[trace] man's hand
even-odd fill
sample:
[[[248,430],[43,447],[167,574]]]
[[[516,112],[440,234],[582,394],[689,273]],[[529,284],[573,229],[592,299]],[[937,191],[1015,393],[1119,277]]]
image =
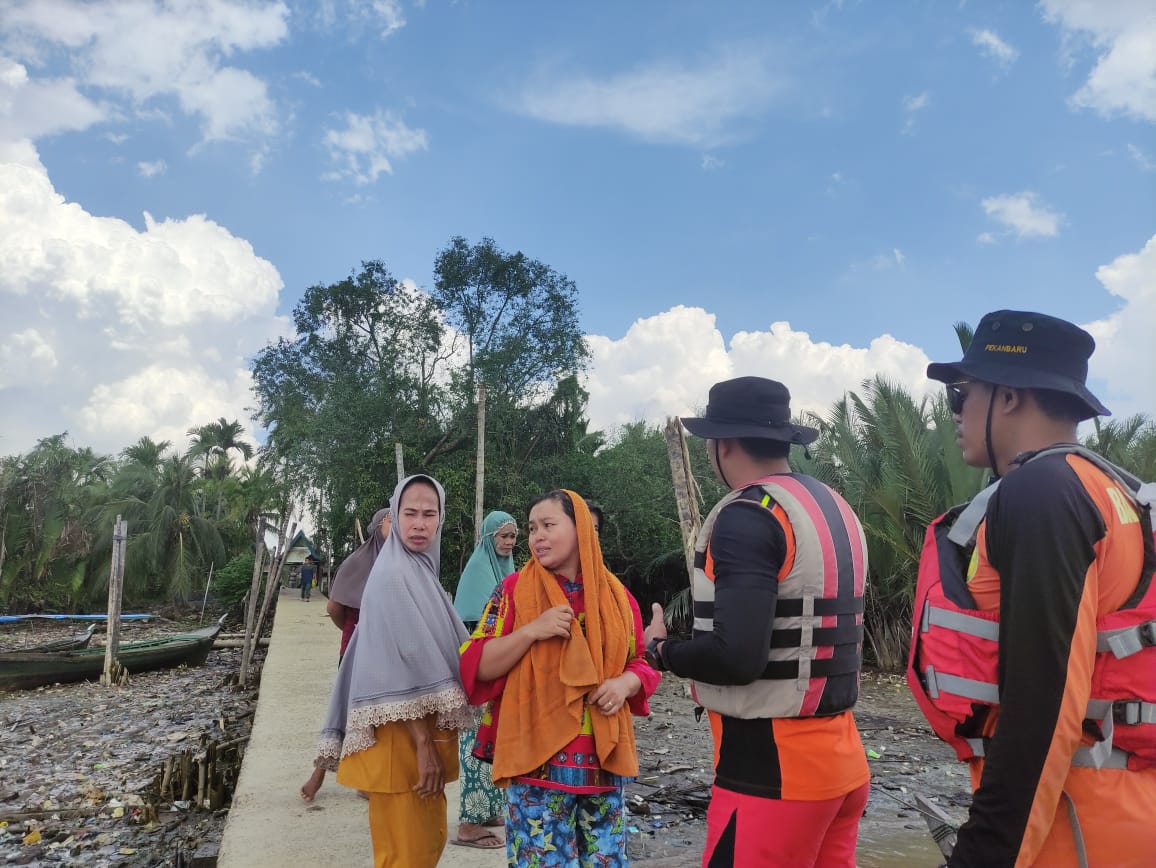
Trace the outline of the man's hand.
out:
[[[652,619],[650,625],[644,630],[644,645],[648,645],[651,640],[656,639],[666,639],[668,636],[665,624],[663,607],[657,603],[652,604]]]
[[[524,627],[535,642],[557,637],[562,638],[569,638],[571,626],[574,616],[573,610],[569,605],[563,604],[548,609]]]

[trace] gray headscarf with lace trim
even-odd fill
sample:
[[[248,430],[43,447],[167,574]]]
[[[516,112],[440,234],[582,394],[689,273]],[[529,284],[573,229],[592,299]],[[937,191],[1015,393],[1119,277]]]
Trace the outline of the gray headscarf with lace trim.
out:
[[[414,475],[399,483],[391,499],[395,531],[386,539],[370,573],[362,599],[360,619],[341,662],[322,731],[316,764],[334,771],[341,758],[373,746],[375,726],[397,721],[412,720],[435,714],[438,729],[468,729],[474,721],[459,675],[459,647],[469,637],[439,581],[441,531],[445,514],[444,489],[432,476]],[[405,546],[398,528],[402,519],[399,502],[406,489],[416,481],[434,486],[439,500],[439,519],[430,545],[425,552],[413,552]]]

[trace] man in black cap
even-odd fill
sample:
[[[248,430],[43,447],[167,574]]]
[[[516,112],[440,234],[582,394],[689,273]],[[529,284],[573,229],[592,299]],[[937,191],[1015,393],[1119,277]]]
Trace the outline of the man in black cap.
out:
[[[952,866],[1075,865],[1152,865],[1156,857],[1156,597],[1151,522],[1141,484],[1091,454],[1073,452],[1079,421],[1109,412],[1086,387],[1087,364],[1095,346],[1091,336],[1071,323],[1038,313],[1004,310],[984,315],[961,362],[929,365],[927,376],[945,383],[964,461],[1004,477],[963,511],[940,517],[928,535],[938,548],[922,562],[916,595],[917,621],[909,681],[933,728],[970,762],[975,797],[948,864]]]
[[[869,769],[851,710],[857,698],[862,655],[862,610],[867,558],[863,530],[848,503],[816,479],[790,471],[789,446],[813,443],[818,431],[791,423],[788,389],[780,383],[759,377],[742,377],[712,386],[705,417],[681,420],[691,433],[706,439],[713,470],[731,492],[708,514],[697,541],[693,593],[694,631],[690,640],[668,639],[658,604],[647,637],[647,656],[654,667],[693,679],[693,697],[709,711],[716,752],[715,774],[703,866],[854,866],[858,824],[868,799]]]

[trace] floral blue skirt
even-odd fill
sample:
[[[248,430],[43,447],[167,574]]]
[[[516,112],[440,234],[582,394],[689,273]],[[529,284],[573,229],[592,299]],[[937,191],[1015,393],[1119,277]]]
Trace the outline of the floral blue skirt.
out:
[[[548,866],[586,867],[603,866],[627,866],[626,841],[626,822],[622,789],[596,794],[578,794],[512,781],[507,790],[506,837],[508,864],[544,868]]]

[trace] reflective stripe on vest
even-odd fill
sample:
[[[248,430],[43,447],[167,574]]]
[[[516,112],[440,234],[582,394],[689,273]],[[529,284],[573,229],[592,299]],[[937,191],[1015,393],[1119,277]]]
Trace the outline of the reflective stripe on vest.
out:
[[[710,538],[719,513],[757,485],[764,494],[762,505],[767,508],[772,500],[785,511],[795,537],[794,561],[789,572],[779,580],[768,660],[759,680],[744,686],[722,686],[696,682],[693,689],[701,705],[720,713],[739,718],[806,717],[819,713],[833,714],[853,706],[858,687],[852,687],[844,708],[831,708],[842,701],[829,694],[820,713],[827,677],[854,675],[861,670],[863,593],[866,571],[866,546],[862,528],[847,502],[816,479],[787,473],[769,477],[743,489],[732,491],[715,506],[704,522],[697,541],[693,593],[694,635],[713,632],[714,594],[713,569],[709,556]]]
[[[958,528],[971,511],[969,507],[942,515],[928,530],[916,590],[916,614],[907,677],[917,701],[938,736],[953,746],[961,759],[984,755],[984,739],[967,738],[960,733],[976,730],[985,706],[997,707],[1000,700],[996,679],[999,631],[998,611],[982,611],[959,605],[965,565],[968,547],[956,548],[955,539],[975,540],[975,527]],[[1099,739],[1094,745],[1077,748],[1072,765],[1096,768],[1156,768],[1156,551],[1151,516],[1153,484],[1142,483],[1083,448],[1060,446],[1036,454],[1076,453],[1104,471],[1114,486],[1107,489],[1114,498],[1122,492],[1137,510],[1145,546],[1144,566],[1135,592],[1123,608],[1097,617],[1096,655],[1092,678],[1093,694],[1085,711],[1085,720],[1095,725]]]

